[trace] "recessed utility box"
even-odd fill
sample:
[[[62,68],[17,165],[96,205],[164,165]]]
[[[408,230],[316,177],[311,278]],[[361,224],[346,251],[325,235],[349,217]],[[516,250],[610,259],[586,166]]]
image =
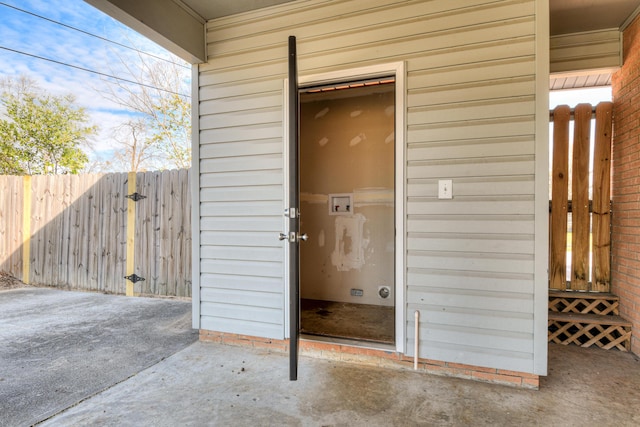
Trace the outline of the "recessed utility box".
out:
[[[349,215],[353,213],[353,194],[345,193],[340,194],[329,194],[329,215]]]

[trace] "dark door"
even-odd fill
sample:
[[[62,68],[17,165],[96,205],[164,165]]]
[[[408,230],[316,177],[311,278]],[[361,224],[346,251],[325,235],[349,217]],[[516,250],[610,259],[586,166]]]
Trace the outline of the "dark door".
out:
[[[288,121],[289,128],[288,155],[288,163],[289,184],[288,193],[289,205],[285,210],[285,215],[288,219],[288,234],[282,234],[280,238],[287,241],[289,245],[289,270],[288,274],[290,286],[289,299],[290,348],[289,363],[289,372],[290,380],[297,380],[298,360],[298,349],[300,324],[299,243],[301,239],[306,240],[306,236],[300,236],[299,215],[299,101],[297,74],[296,37],[290,36],[288,42],[288,110],[289,114]]]

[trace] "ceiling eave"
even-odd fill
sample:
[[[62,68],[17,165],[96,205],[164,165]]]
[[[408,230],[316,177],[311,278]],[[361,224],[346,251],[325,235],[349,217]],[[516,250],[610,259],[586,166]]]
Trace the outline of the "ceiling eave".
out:
[[[171,0],[138,0],[134,2],[127,0],[84,0],[89,4],[126,25],[178,56],[190,63],[201,63],[206,62],[205,33],[205,20],[181,1]]]

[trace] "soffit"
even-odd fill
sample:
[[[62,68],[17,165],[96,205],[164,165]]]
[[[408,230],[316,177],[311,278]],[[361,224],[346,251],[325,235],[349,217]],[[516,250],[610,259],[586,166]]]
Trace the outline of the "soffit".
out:
[[[222,17],[241,13],[290,2],[296,0],[173,0],[177,3],[181,3],[185,5],[206,21]]]
[[[640,0],[550,0],[550,31],[551,35],[567,34],[598,30],[610,28],[621,28],[633,15],[637,13],[640,6]]]
[[[612,72],[595,72],[593,73],[584,73],[573,75],[552,75],[550,78],[550,85],[549,89],[553,91],[559,90],[576,89],[583,88],[604,87],[611,86]]]
[[[640,7],[640,0],[549,0],[550,14],[550,29],[551,35],[565,34],[611,28],[620,28]],[[222,17],[250,11],[280,4],[291,2],[295,0],[173,0],[186,6],[206,21]]]
[[[587,32],[608,29],[623,29],[640,11],[640,0],[550,0],[550,30],[551,36]],[[550,90],[559,90],[607,86],[611,86],[612,70],[595,70],[595,71],[570,74],[554,74],[550,76]]]

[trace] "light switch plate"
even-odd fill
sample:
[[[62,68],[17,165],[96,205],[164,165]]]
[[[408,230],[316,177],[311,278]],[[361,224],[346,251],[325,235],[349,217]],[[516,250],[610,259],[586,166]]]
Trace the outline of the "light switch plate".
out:
[[[451,178],[446,180],[439,180],[438,183],[438,198],[441,199],[453,199],[452,182]]]

